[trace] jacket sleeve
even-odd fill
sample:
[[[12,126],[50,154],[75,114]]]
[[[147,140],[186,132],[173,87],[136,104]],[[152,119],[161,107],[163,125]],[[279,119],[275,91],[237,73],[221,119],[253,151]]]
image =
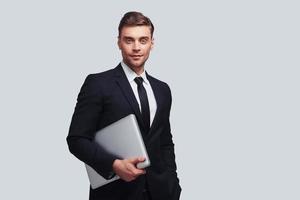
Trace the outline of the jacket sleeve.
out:
[[[174,144],[172,138],[170,122],[170,113],[172,101],[172,98],[170,89],[167,85],[167,93],[166,97],[168,98],[168,102],[167,115],[165,122],[165,128],[163,133],[161,136],[161,147],[162,157],[166,165],[168,170],[174,173],[176,173],[177,168],[175,158],[174,148]]]
[[[93,141],[94,135],[97,130],[97,125],[100,117],[103,110],[103,95],[101,95],[100,87],[97,87],[96,81],[94,75],[90,75],[86,78],[78,96],[77,101],[69,130],[69,133],[67,137],[67,141],[70,152],[80,160],[92,167],[92,168],[102,176],[107,179],[112,178],[114,174],[112,169],[112,165],[114,161],[117,157],[108,153],[102,148]]]

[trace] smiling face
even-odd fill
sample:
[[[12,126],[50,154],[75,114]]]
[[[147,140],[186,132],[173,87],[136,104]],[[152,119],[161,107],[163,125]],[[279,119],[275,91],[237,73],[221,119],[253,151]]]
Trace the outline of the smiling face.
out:
[[[138,74],[141,74],[144,70],[144,65],[149,56],[151,50],[153,46],[153,39],[151,33],[150,26],[146,26],[142,25],[144,26],[124,26],[121,31],[118,40],[118,44],[119,48],[121,51],[124,63],[127,65],[134,71]]]

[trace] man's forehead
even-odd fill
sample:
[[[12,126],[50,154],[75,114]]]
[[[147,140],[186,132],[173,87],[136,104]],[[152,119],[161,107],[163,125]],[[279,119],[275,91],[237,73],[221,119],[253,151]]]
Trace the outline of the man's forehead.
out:
[[[151,37],[151,30],[150,26],[126,26],[122,28],[121,33],[121,37],[130,37],[134,38],[147,37]]]

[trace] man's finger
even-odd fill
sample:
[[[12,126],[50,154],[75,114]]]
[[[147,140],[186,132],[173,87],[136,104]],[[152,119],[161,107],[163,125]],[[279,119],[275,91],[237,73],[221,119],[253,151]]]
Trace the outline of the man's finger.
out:
[[[128,161],[134,165],[138,164],[137,163],[145,161],[145,158],[143,157],[135,157],[137,158],[128,159]]]
[[[136,168],[133,164],[129,163],[127,167],[130,172],[131,172],[133,176],[138,176],[144,174],[145,174],[145,170]]]
[[[138,160],[139,158],[139,162],[143,162],[147,159],[144,157],[139,157]]]

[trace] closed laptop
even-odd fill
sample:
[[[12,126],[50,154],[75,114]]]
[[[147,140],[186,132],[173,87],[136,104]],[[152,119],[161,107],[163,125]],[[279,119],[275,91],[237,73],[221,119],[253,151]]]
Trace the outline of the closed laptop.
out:
[[[112,154],[124,159],[138,157],[146,157],[145,161],[137,164],[137,168],[145,168],[150,166],[150,161],[143,140],[136,118],[134,114],[131,114],[102,129],[98,131],[95,135],[95,142],[102,146],[106,151]],[[119,179],[118,175],[111,179],[107,180],[97,173],[93,168],[86,164],[86,168],[91,186],[94,189],[111,182]]]

